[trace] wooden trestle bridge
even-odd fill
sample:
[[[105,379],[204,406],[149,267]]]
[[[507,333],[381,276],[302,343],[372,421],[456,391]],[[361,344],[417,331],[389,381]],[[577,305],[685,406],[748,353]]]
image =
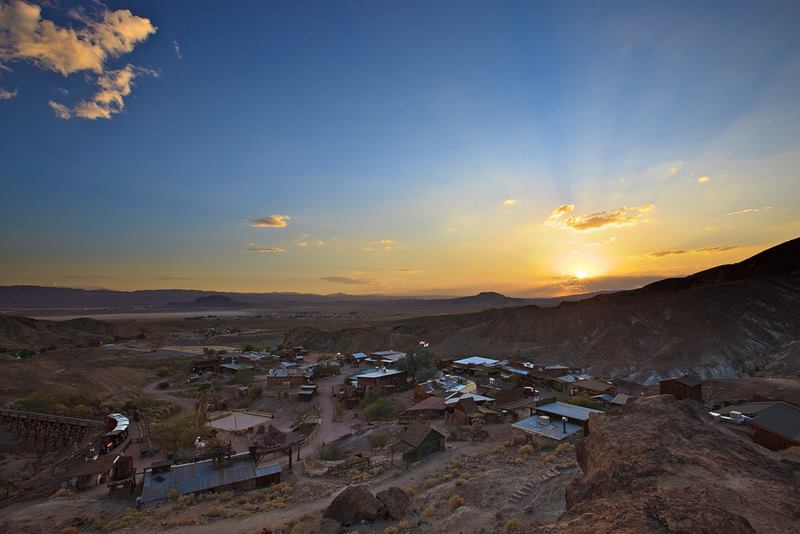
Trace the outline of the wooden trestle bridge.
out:
[[[99,432],[105,429],[105,424],[103,420],[46,414],[4,408],[0,408],[0,425],[10,431],[14,432],[20,437],[41,445],[46,450],[48,446],[59,447],[65,447],[79,443],[88,435]]]

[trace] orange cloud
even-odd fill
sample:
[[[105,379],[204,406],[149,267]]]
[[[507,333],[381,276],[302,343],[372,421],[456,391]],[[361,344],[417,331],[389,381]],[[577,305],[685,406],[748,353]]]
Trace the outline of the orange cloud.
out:
[[[285,249],[278,247],[258,247],[252,246],[247,248],[248,251],[256,252],[261,253],[281,253],[285,252]]]
[[[246,221],[248,225],[255,228],[284,228],[288,226],[288,222],[290,219],[289,215],[274,214],[258,218],[251,218]]]
[[[695,254],[703,254],[725,252],[743,247],[740,245],[733,245],[731,246],[724,246],[708,247],[686,250],[681,249],[679,250],[667,250],[650,253],[646,256],[653,258],[657,258],[674,255]]]
[[[637,207],[624,207],[616,210],[595,212],[587,215],[575,215],[564,218],[574,210],[574,205],[565,204],[552,211],[543,224],[556,227],[568,228],[578,231],[604,230],[611,227],[632,226],[639,223],[642,217],[653,208],[654,204],[647,204]]]

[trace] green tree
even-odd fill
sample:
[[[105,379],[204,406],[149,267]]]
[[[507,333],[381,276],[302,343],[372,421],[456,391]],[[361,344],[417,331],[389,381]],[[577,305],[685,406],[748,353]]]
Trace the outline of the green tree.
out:
[[[406,357],[400,360],[396,364],[397,368],[406,372],[411,378],[417,382],[423,382],[432,378],[436,375],[439,357],[433,351],[420,347],[407,351]]]
[[[250,385],[254,380],[254,369],[240,369],[235,372],[234,376],[234,380],[238,383],[244,385]]]

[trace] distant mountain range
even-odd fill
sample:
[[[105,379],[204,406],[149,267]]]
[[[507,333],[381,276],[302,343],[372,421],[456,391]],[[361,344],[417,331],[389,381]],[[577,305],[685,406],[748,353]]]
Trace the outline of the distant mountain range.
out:
[[[314,349],[343,352],[409,347],[424,339],[441,355],[466,355],[505,356],[517,354],[542,362],[559,362],[587,368],[591,374],[621,377],[640,382],[652,383],[664,376],[690,372],[705,377],[730,377],[757,374],[778,375],[797,374],[800,369],[800,239],[793,239],[736,264],[716,267],[687,277],[662,280],[639,289],[600,295],[550,308],[528,305],[463,314],[431,316],[402,320],[379,327],[325,331],[313,328],[298,328],[290,332],[287,341]]]
[[[555,298],[526,299],[509,297],[493,292],[484,292],[473,296],[449,298],[397,297],[382,295],[350,295],[341,293],[326,295],[275,292],[267,293],[245,293],[174,289],[164,290],[119,291],[102,289],[90,290],[84,289],[19,285],[15,286],[0,286],[0,310],[15,312],[37,310],[113,310],[178,308],[189,309],[281,308],[312,307],[321,308],[349,304],[359,308],[370,307],[391,306],[399,310],[411,308],[430,308],[434,311],[444,310],[455,311],[461,308],[468,311],[535,304],[542,306],[557,306],[561,301],[589,298],[592,294]]]

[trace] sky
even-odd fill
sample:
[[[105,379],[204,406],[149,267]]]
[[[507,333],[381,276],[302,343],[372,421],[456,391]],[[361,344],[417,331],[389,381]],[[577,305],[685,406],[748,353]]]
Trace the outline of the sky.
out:
[[[542,296],[626,288],[739,260],[800,234],[800,2],[554,2],[490,1],[85,2],[0,0],[0,283],[119,289],[189,288],[214,290],[416,295],[462,295],[493,290],[516,296]]]

